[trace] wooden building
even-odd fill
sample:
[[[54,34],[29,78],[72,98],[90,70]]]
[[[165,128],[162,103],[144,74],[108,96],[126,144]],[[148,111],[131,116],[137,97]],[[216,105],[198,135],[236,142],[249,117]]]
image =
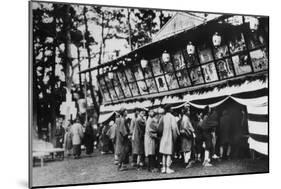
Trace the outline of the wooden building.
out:
[[[177,13],[155,36],[152,42],[114,60],[81,72],[85,73],[98,69],[101,74],[97,76],[99,87],[103,95],[104,102],[100,109],[99,123],[106,121],[117,111],[122,107],[128,108],[129,113],[135,108],[145,108],[156,107],[166,104],[170,104],[176,109],[188,103],[195,108],[201,109],[207,105],[211,107],[226,106],[234,107],[236,102],[239,120],[245,111],[248,121],[242,134],[247,140],[249,148],[266,155],[268,154],[268,74],[269,52],[269,18],[261,16],[231,15],[216,15],[211,19],[207,19],[188,13]]]

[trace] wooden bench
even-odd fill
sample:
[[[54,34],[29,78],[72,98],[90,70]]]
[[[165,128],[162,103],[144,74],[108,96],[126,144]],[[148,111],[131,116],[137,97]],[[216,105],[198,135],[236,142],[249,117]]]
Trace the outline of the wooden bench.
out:
[[[60,155],[60,157],[63,161],[64,157],[64,149],[62,148],[51,148],[49,149],[40,149],[40,150],[38,149],[33,151],[33,158],[37,158],[40,159],[40,163],[41,167],[44,166],[44,159],[51,155],[53,160],[54,160],[55,156],[56,155]]]

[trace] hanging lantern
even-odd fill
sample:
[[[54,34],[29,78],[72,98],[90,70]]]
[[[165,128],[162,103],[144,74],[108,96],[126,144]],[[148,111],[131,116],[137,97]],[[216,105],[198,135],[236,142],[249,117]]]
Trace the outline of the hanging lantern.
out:
[[[258,19],[254,17],[250,17],[249,22],[249,26],[252,32],[256,31],[258,28],[259,24],[259,20]]]
[[[108,73],[108,77],[111,81],[113,78],[113,72],[111,71],[109,72]]]
[[[170,61],[170,57],[169,53],[167,53],[166,49],[162,55],[162,59],[164,63],[168,63]]]
[[[141,59],[141,66],[142,68],[146,68],[148,64],[148,61],[145,59]]]
[[[220,35],[219,35],[217,31],[213,36],[212,39],[213,44],[216,48],[217,47],[221,45],[221,39],[222,39]]]
[[[111,81],[114,77],[113,76],[113,72],[112,71],[113,67],[111,65],[109,69],[108,67],[108,77]]]
[[[193,42],[189,42],[186,48],[188,56],[189,54],[190,56],[195,54],[195,46],[191,43]]]

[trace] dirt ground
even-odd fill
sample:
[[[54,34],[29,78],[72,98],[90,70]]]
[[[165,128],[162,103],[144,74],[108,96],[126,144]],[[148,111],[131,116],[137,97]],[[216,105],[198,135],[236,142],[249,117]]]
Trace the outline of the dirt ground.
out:
[[[256,160],[247,159],[241,160],[224,160],[220,162],[214,162],[214,167],[204,167],[200,164],[196,164],[192,167],[188,169],[185,169],[182,162],[176,161],[172,164],[172,167],[176,172],[172,174],[150,173],[145,169],[139,171],[129,166],[129,170],[121,172],[117,170],[117,166],[113,164],[113,154],[102,155],[96,152],[92,157],[88,157],[84,156],[80,159],[66,158],[62,161],[51,161],[45,163],[44,167],[40,167],[38,161],[32,169],[33,186],[41,186],[62,185],[73,184],[110,182],[123,181],[142,180],[149,179],[178,178],[211,175],[222,175],[226,174],[249,173],[268,172],[268,161],[260,159]]]

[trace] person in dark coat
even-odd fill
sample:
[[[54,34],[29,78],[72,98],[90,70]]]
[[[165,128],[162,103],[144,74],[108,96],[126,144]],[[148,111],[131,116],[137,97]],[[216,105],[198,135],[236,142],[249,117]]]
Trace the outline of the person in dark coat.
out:
[[[84,144],[86,148],[86,153],[87,155],[91,155],[93,153],[94,143],[94,139],[95,139],[94,135],[94,131],[92,125],[92,118],[90,118],[90,119],[86,124],[86,126],[84,136]]]
[[[72,145],[72,138],[70,130],[70,126],[69,124],[66,128],[66,130],[64,138],[64,144],[65,152],[67,156],[71,156],[72,152],[71,151],[73,146]]]
[[[194,133],[194,129],[189,118],[190,114],[189,106],[187,106],[182,110],[183,114],[180,125],[180,130],[181,148],[181,152],[183,153],[184,157],[184,161],[186,165],[186,169],[187,168],[191,167],[192,163],[192,161],[190,161],[191,156],[191,152],[193,143]]]
[[[128,139],[129,133],[129,127],[126,125],[127,123],[126,119],[127,113],[126,109],[122,108],[120,110],[120,117],[116,119],[116,152],[115,152],[118,156],[119,163],[118,166],[118,170],[121,171],[125,170],[127,169],[125,165],[127,163],[126,161],[129,151],[129,137]]]
[[[197,119],[194,125],[195,125],[194,130],[195,128],[195,137],[196,135],[195,142],[195,161],[200,162],[202,161],[201,157],[202,158],[204,153],[203,142],[203,133],[202,135],[203,131],[202,130],[203,116],[202,112],[200,112],[196,114],[197,118]]]
[[[110,139],[108,135],[107,134],[110,128],[109,124],[107,124],[109,123],[105,124],[102,130],[101,134],[100,138],[101,137],[102,146],[101,147],[101,154],[105,154],[109,152],[110,148]]]
[[[211,166],[213,165],[209,162],[211,161],[210,157],[211,152],[213,149],[213,134],[215,130],[218,126],[218,120],[217,122],[218,117],[217,113],[215,110],[211,110],[208,105],[204,110],[204,114],[203,119],[201,126],[202,132],[202,138],[205,144],[205,152],[203,166]]]
[[[57,119],[56,124],[55,136],[56,138],[56,143],[55,147],[58,148],[63,148],[64,139],[65,131],[63,127],[62,126],[62,121],[61,119]]]
[[[132,136],[132,141],[134,141],[132,151],[132,153],[137,155],[137,167],[140,168],[144,166],[143,162],[141,162],[142,157],[144,154],[144,143],[145,125],[145,112],[144,110],[140,112],[138,117],[136,120],[136,121]]]
[[[227,149],[227,153],[226,156],[229,157],[231,152],[231,148],[232,138],[233,134],[231,133],[231,129],[233,125],[231,120],[231,116],[230,116],[228,111],[226,110],[224,110],[220,119],[219,137],[220,139],[220,158],[223,158],[224,150],[225,149]]]
[[[136,121],[139,115],[139,110],[137,109],[135,109],[134,114],[134,116],[131,121],[129,130],[130,130],[131,143],[132,155],[132,165],[134,168],[137,164],[137,154],[134,154],[135,141],[132,137],[133,134],[135,130]]]

